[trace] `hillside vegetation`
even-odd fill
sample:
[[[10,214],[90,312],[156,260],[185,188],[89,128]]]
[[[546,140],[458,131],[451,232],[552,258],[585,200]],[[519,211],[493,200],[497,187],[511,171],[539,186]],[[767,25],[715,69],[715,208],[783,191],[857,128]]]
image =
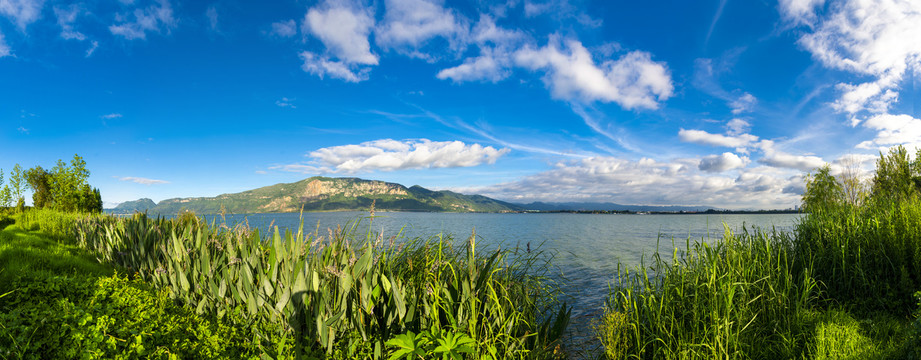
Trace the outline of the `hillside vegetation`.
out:
[[[374,203],[377,210],[408,211],[456,212],[501,212],[522,210],[519,206],[478,195],[465,195],[449,191],[432,191],[419,186],[406,187],[399,184],[354,178],[311,177],[294,183],[283,183],[237,193],[220,195],[215,197],[201,197],[166,199],[155,205],[148,198],[121,204],[111,212],[125,214],[146,210],[153,214],[176,214],[183,210],[193,211],[200,214],[233,213],[273,213],[280,212],[366,210]]]

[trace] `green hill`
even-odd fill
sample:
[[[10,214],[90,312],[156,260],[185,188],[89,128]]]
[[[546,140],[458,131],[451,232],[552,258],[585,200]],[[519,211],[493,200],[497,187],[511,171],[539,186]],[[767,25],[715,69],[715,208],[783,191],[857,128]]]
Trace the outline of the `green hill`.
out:
[[[143,199],[121,204],[111,212],[128,213],[145,210],[137,205],[144,204],[149,206],[146,210],[155,214],[175,214],[184,209],[194,211],[200,214],[211,214],[220,213],[222,205],[228,213],[264,213],[308,211],[331,211],[368,210],[373,200],[377,210],[448,212],[501,212],[523,210],[519,206],[478,195],[465,195],[449,191],[433,191],[417,186],[408,188],[399,184],[354,178],[311,177],[294,183],[284,183],[232,194],[224,194],[214,197],[177,198],[164,200],[154,206],[153,202],[147,202]]]

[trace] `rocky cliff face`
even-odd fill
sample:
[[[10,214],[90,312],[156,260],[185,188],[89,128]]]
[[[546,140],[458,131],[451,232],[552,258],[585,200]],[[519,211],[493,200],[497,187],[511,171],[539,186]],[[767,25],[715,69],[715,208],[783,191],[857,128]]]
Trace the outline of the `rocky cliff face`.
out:
[[[309,181],[302,195],[305,199],[323,198],[327,198],[332,195],[340,195],[346,197],[352,197],[382,195],[406,196],[410,195],[403,186],[396,184],[388,183],[380,181],[356,181],[349,179],[335,179],[323,178]]]

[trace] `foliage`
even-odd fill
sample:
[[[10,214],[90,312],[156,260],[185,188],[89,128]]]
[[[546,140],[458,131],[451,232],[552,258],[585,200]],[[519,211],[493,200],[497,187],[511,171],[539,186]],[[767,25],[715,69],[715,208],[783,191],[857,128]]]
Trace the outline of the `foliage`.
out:
[[[38,233],[25,231],[14,225],[0,231],[0,358],[44,359],[81,358],[252,358],[264,355],[282,357],[293,354],[293,338],[278,336],[266,342],[263,333],[279,333],[278,325],[248,321],[238,310],[221,321],[195,315],[193,310],[177,305],[165,289],[157,290],[138,279],[130,280],[124,275],[112,275],[113,267],[97,263],[85,250],[57,243]]]
[[[39,231],[50,238],[66,244],[73,244],[76,240],[75,226],[78,219],[100,217],[96,215],[73,213],[68,213],[46,209],[31,209],[31,210],[18,213],[15,217],[19,226],[23,229],[29,231]]]
[[[17,209],[21,212],[24,206],[24,198],[23,196],[24,188],[27,184],[25,182],[25,176],[22,168],[19,164],[15,164],[11,172],[9,182],[10,191],[12,200],[16,202]]]
[[[417,335],[411,331],[396,336],[385,343],[396,350],[391,353],[390,360],[407,359],[424,359],[433,357],[444,359],[462,359],[464,354],[470,354],[474,353],[475,341],[465,334],[435,329],[431,331],[425,331]]]
[[[33,207],[38,208],[43,208],[52,204],[52,195],[50,177],[52,175],[39,165],[26,171],[25,176],[28,186],[33,192]]]
[[[842,208],[832,212],[810,213],[796,227],[795,256],[802,259],[808,270],[824,285],[823,299],[855,307],[862,311],[873,311],[883,309],[907,316],[913,305],[911,298],[912,293],[921,287],[921,220],[921,199],[912,197],[901,201],[884,203],[879,202],[860,208]]]
[[[731,235],[728,230],[723,239],[712,244],[700,241],[688,245],[688,252],[679,258],[676,247],[671,261],[665,261],[657,251],[651,265],[642,264],[634,270],[619,269],[607,308],[609,320],[602,323],[600,336],[608,347],[608,358],[684,359],[792,358],[804,353],[807,341],[803,321],[816,290],[816,282],[808,274],[794,275],[789,240],[784,233],[746,232]]]
[[[921,187],[921,163],[921,159],[917,155],[915,163],[910,161],[907,150],[901,145],[890,149],[888,155],[884,155],[880,152],[880,157],[877,162],[877,169],[872,182],[871,196],[879,201],[897,201],[918,195],[919,187]],[[921,155],[921,149],[919,149],[919,155]]]
[[[326,236],[299,231],[282,233],[276,228],[271,237],[263,239],[258,232],[242,227],[209,226],[188,213],[171,220],[152,219],[141,213],[129,218],[99,218],[77,221],[78,243],[96,254],[100,259],[131,269],[156,286],[169,289],[170,296],[200,313],[224,318],[237,308],[248,321],[285,325],[280,334],[263,334],[269,338],[293,333],[300,352],[324,352],[333,357],[385,357],[386,342],[398,334],[445,331],[475,339],[475,358],[554,358],[569,317],[568,308],[553,301],[554,288],[544,275],[539,252],[488,251],[478,255],[474,237],[463,246],[456,246],[450,238],[404,239],[398,247],[393,237],[386,246],[381,238],[369,233],[364,239],[355,235],[358,224],[329,231]],[[457,336],[432,335],[445,341],[461,341]]]
[[[816,174],[807,175],[806,182],[806,189],[802,198],[802,205],[803,211],[815,213],[829,211],[842,205],[845,194],[841,185],[830,173],[830,167],[826,165],[816,170]]]
[[[9,186],[4,185],[4,175],[2,169],[0,169],[0,207],[9,207],[11,202],[12,196]]]
[[[102,203],[100,191],[91,187],[87,182],[90,173],[86,168],[86,163],[80,156],[75,154],[69,165],[59,159],[57,164],[50,172],[39,166],[30,169],[24,174],[29,186],[33,191],[33,207],[38,208],[50,207],[56,210],[71,212],[102,212]]]

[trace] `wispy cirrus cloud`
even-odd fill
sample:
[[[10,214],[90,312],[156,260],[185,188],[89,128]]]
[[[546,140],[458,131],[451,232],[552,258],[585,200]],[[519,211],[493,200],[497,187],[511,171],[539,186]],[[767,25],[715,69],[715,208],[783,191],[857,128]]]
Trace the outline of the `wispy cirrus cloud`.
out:
[[[108,120],[113,119],[122,118],[123,116],[122,114],[118,113],[108,113],[110,114],[101,115],[100,118]]]
[[[41,16],[41,10],[44,5],[45,0],[4,0],[0,2],[0,14],[8,18],[15,23],[20,30],[24,31],[28,25],[38,20]]]
[[[171,182],[164,180],[152,179],[140,177],[132,177],[116,177],[118,180],[123,181],[133,182],[138,184],[147,185],[168,184]]]
[[[121,37],[128,40],[145,39],[148,32],[168,32],[177,25],[177,20],[174,16],[173,10],[169,0],[157,0],[156,4],[143,8],[137,7],[131,12],[117,13],[115,17],[116,23],[109,26],[109,30],[113,35]]]
[[[921,39],[921,3],[914,1],[883,0],[879,1],[830,1],[812,0],[785,0],[780,3],[781,13],[795,24],[808,27],[797,42],[819,62],[829,68],[846,71],[874,79],[863,83],[840,83],[836,86],[842,95],[831,105],[837,110],[851,115],[854,126],[861,121],[858,116],[863,113],[878,114],[887,112],[899,98],[899,86],[908,71],[921,72],[921,44],[915,39]]]

